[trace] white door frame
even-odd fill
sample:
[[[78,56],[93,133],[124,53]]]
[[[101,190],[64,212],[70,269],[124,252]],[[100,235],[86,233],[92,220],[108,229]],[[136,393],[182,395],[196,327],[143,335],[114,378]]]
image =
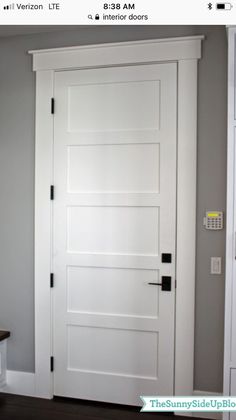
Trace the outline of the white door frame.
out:
[[[35,211],[35,365],[36,397],[53,398],[53,375],[50,371],[50,357],[53,353],[52,328],[52,291],[50,287],[51,260],[52,248],[52,207],[50,199],[50,187],[53,183],[53,117],[51,113],[51,99],[54,94],[54,72],[61,70],[89,68],[166,62],[170,61],[177,62],[178,68],[178,75],[177,168],[177,245],[176,276],[177,284],[176,295],[175,336],[175,395],[193,395],[194,341],[195,272],[195,242],[196,208],[197,108],[197,63],[201,56],[201,42],[204,36],[160,39],[144,41],[130,42],[30,51],[33,56],[33,69],[36,73],[36,134]]]

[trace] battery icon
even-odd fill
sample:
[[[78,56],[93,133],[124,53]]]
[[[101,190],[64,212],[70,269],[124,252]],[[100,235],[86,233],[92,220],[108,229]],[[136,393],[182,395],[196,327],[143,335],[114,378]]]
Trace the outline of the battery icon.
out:
[[[228,11],[232,9],[233,5],[230,3],[217,3],[216,5],[216,9],[219,10],[224,10]]]

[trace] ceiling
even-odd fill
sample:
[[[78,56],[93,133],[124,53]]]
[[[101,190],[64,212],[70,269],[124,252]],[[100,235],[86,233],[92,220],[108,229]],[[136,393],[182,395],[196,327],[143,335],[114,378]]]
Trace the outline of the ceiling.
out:
[[[0,38],[3,37],[13,36],[20,35],[24,35],[36,33],[47,32],[52,32],[62,30],[75,30],[82,26],[83,25],[59,25],[61,26],[55,25],[49,25],[51,26],[45,25],[0,25]],[[84,25],[83,27],[89,27]]]

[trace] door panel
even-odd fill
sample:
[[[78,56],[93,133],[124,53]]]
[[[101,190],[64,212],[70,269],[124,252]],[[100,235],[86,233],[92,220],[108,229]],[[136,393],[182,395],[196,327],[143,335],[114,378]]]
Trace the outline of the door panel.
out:
[[[92,207],[84,206],[79,207],[68,207],[67,225],[68,243],[67,248],[68,252],[102,253],[137,254],[158,254],[159,209],[155,207],[131,207],[97,206]]]
[[[132,130],[135,128],[137,130],[155,128],[159,128],[159,99],[160,95],[159,88],[159,81],[133,81],[132,78],[129,82],[111,81],[96,83],[89,84],[85,84],[70,86],[68,92],[68,106],[69,110],[68,121],[68,131],[80,132],[81,131],[117,131]]]
[[[146,287],[146,282],[160,282],[159,270],[145,270],[87,267],[68,267],[67,280],[68,303],[67,310],[73,312],[114,315],[134,317],[151,317],[157,319],[158,315],[159,297],[157,288]]]
[[[87,399],[137,405],[141,404],[140,395],[173,395],[174,360],[175,244],[176,184],[176,63],[58,72],[55,77],[56,112],[54,118],[54,157],[55,199],[53,203],[54,236],[53,245],[53,267],[55,275],[54,302],[54,355],[55,359],[54,394]],[[148,283],[161,283],[163,276],[171,276],[172,291],[163,291],[160,287]],[[172,253],[172,263],[161,263],[161,253]]]
[[[146,144],[136,144],[132,144],[86,145],[68,147],[68,190],[70,193],[91,192],[138,192],[159,192],[159,161],[160,157],[159,152],[159,145],[150,143]],[[109,172],[109,177],[106,176]]]
[[[154,332],[141,331],[122,329],[100,328],[89,327],[85,326],[81,327],[70,326],[68,330],[68,343],[70,343],[68,351],[68,369],[70,369],[98,374],[113,374],[116,376],[125,376],[156,379],[157,375],[157,360],[156,356],[158,345],[158,335]],[[152,358],[150,358],[150,348],[154,349]],[[96,345],[96,351],[93,350]],[[78,348],[78,341],[80,345]],[[123,356],[125,353],[125,359]]]

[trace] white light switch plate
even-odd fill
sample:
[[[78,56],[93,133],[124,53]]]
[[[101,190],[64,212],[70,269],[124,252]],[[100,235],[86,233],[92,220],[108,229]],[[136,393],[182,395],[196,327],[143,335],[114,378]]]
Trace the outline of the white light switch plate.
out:
[[[211,274],[221,274],[221,257],[211,257]]]

